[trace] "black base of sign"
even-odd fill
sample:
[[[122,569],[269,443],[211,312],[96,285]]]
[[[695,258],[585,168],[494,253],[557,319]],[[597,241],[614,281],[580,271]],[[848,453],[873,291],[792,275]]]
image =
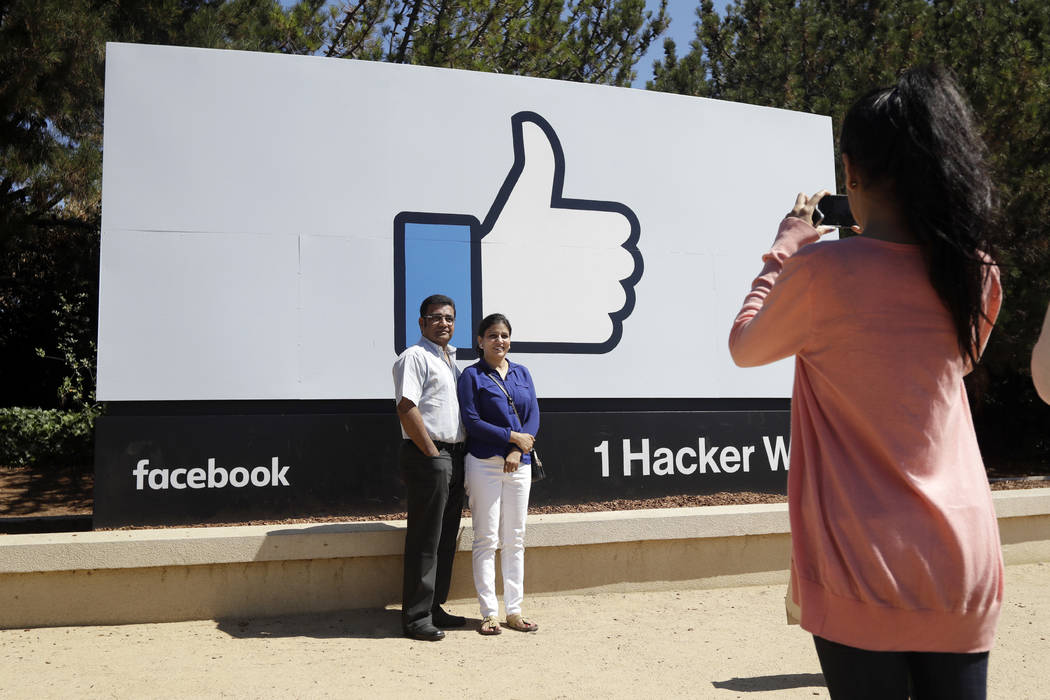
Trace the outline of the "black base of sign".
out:
[[[401,435],[392,402],[269,402],[231,405],[197,404],[113,404],[96,425],[95,527],[223,523],[400,510],[403,494],[397,459]],[[541,402],[541,429],[537,443],[549,478],[534,484],[530,501],[535,505],[739,491],[786,492],[789,415],[786,401],[549,401]]]

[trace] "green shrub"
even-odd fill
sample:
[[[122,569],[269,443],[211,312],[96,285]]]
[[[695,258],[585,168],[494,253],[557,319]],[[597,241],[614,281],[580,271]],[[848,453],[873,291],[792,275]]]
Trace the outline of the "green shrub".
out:
[[[96,407],[90,406],[78,411],[65,411],[56,409],[14,408],[0,409],[0,466],[19,467],[30,467],[40,469],[71,466],[82,467],[93,465],[93,432],[94,420],[102,412]]]

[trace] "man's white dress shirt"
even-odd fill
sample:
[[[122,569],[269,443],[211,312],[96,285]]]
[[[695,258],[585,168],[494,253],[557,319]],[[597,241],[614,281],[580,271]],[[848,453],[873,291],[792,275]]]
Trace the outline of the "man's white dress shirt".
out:
[[[449,361],[445,361],[445,353],[441,347],[425,338],[421,338],[416,344],[409,347],[398,357],[393,366],[393,374],[395,390],[395,403],[399,404],[402,398],[407,398],[417,406],[422,416],[424,425],[432,440],[449,443],[464,442],[466,435],[461,420],[457,395],[457,383],[460,371],[455,362],[456,348],[447,345]],[[402,425],[402,434],[405,439],[409,438]]]

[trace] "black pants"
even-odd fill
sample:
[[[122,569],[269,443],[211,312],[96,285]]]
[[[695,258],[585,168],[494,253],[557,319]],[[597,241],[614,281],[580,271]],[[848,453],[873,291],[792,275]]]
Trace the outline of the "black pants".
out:
[[[415,630],[432,623],[431,614],[433,607],[447,601],[464,497],[464,453],[462,443],[454,447],[440,446],[440,456],[427,458],[411,441],[404,441],[400,451],[400,464],[406,488],[408,518],[404,553],[402,623],[405,630]]]
[[[988,653],[886,652],[870,651],[839,644],[814,635],[816,649],[832,700],[906,700],[910,697],[914,700],[984,700],[986,696]]]

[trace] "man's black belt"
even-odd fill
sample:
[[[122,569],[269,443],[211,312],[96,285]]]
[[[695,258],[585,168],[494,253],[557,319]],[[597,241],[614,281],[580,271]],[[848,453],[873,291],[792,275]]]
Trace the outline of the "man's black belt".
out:
[[[461,442],[453,443],[443,442],[434,440],[433,443],[439,450],[445,450],[451,453],[455,453],[464,449],[465,443]],[[406,444],[407,443],[415,444],[411,439],[405,439]]]

